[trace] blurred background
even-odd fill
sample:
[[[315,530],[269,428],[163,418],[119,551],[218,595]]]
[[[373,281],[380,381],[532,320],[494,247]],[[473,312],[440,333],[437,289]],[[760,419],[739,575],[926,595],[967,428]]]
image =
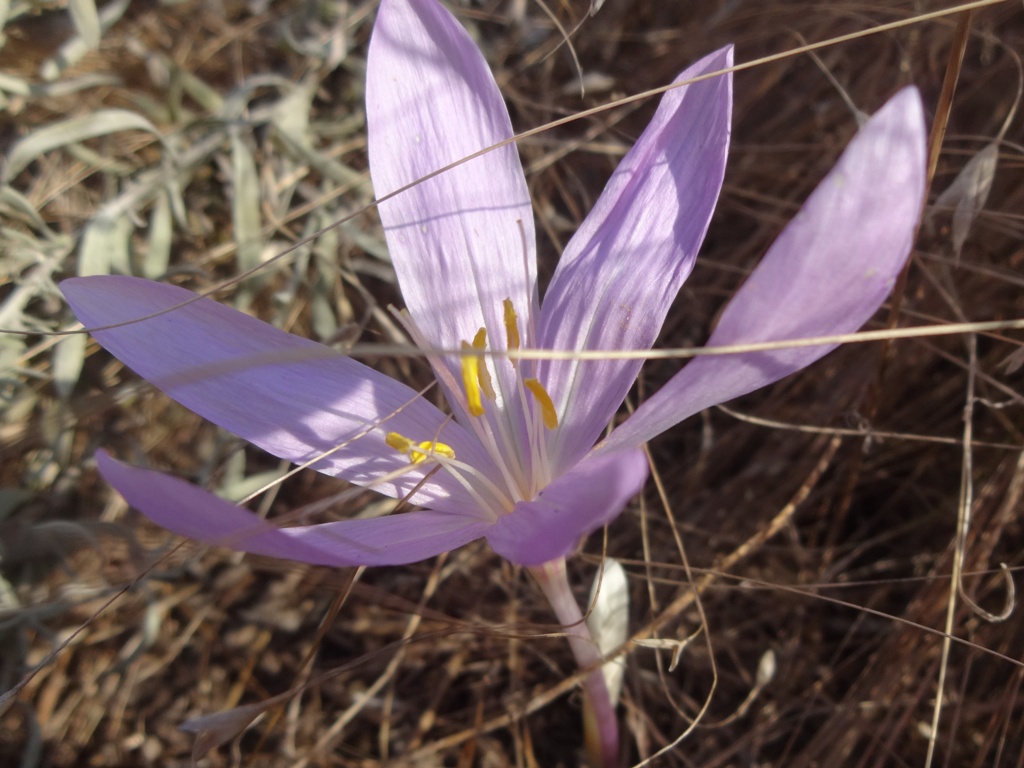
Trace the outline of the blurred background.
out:
[[[0,2],[0,329],[0,667],[0,763],[12,766],[187,766],[256,766],[571,766],[580,764],[579,697],[550,692],[576,670],[536,584],[478,542],[431,562],[362,572],[305,567],[184,543],[143,520],[98,478],[91,456],[99,446],[132,463],[172,472],[238,499],[288,469],[166,399],[82,335],[44,335],[77,327],[55,284],[73,274],[129,273],[202,290],[230,280],[342,217],[346,222],[217,294],[219,300],[344,351],[355,342],[403,342],[386,307],[401,304],[367,180],[363,97],[366,47],[377,5],[363,0],[29,2]],[[1002,766],[1024,766],[1024,624],[1011,586],[1024,562],[1024,335],[1009,330],[845,346],[797,376],[684,423],[649,445],[657,483],[570,562],[570,576],[584,601],[604,549],[625,564],[632,589],[631,631],[656,635],[658,643],[630,647],[621,713],[630,764],[650,756],[696,726],[657,766],[922,766]],[[484,0],[450,5],[483,47],[519,131],[670,82],[688,63],[731,41],[739,64],[898,22],[899,26],[754,66],[736,75],[733,145],[724,191],[699,262],[669,315],[659,346],[700,346],[722,307],[868,115],[906,83],[921,89],[930,123],[949,120],[918,242],[906,279],[869,328],[1024,318],[1024,148],[1019,117],[1024,16],[1019,2],[993,2],[973,12],[924,17],[955,6],[949,1],[609,0],[594,9],[585,1]],[[523,139],[520,148],[536,209],[542,279],[657,106],[649,98]],[[178,728],[183,721],[241,706],[266,714],[240,737],[217,749]],[[340,482],[304,471],[255,503],[274,516],[338,492]],[[422,359],[378,357],[369,363],[421,387],[431,378]],[[638,404],[682,364],[652,360],[629,400]],[[966,571],[950,625],[959,642],[943,649],[955,552]],[[381,500],[369,491],[322,519],[368,513]],[[931,725],[941,681],[944,706],[937,732]],[[957,86],[952,104],[940,97],[948,75]],[[697,632],[673,668],[672,651]]]

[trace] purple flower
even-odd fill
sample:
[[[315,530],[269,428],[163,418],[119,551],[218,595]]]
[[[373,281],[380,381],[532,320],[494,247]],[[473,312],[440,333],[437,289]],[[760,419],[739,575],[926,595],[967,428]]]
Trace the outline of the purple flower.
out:
[[[693,266],[721,188],[730,134],[731,76],[723,75],[668,91],[647,130],[620,164],[591,214],[567,246],[543,301],[538,298],[533,219],[528,191],[515,145],[507,145],[420,184],[378,206],[407,309],[401,322],[426,353],[453,415],[448,416],[411,388],[349,358],[204,298],[148,320],[95,332],[96,340],[135,371],[185,406],[274,455],[423,507],[414,513],[282,529],[175,477],[124,465],[102,452],[96,457],[102,474],[130,503],[159,524],[184,536],[259,554],[333,566],[400,564],[427,558],[485,536],[495,551],[514,562],[535,567],[566,556],[582,536],[611,521],[645,482],[648,467],[639,445],[696,412],[769,384],[813,362],[832,348],[823,346],[696,358],[595,448],[639,372],[640,360],[516,360],[500,353],[525,348],[598,351],[650,349],[673,299]],[[866,125],[727,308],[708,344],[716,346],[844,333],[859,328],[881,304],[909,253],[925,184],[923,109],[913,89],[899,93]],[[382,0],[369,51],[367,101],[370,167],[378,197],[514,134],[506,109],[486,62],[461,26],[435,0]],[[68,279],[61,287],[82,324],[96,328],[133,320],[193,299],[185,289],[128,277]],[[732,50],[723,48],[679,75],[684,81],[732,65]]]

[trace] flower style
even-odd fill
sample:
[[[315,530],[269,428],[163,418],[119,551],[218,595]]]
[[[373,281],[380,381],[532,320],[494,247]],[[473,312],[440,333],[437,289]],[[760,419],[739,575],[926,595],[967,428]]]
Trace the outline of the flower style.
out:
[[[728,73],[669,90],[641,138],[621,162],[590,215],[567,245],[543,300],[538,297],[532,205],[516,148],[511,142],[379,203],[387,242],[407,308],[399,317],[412,340],[425,351],[452,413],[447,415],[413,389],[349,358],[180,288],[123,276],[78,278],[61,283],[67,300],[85,327],[108,327],[93,334],[104,347],[176,401],[272,454],[420,506],[412,513],[283,529],[177,478],[123,464],[100,451],[99,471],[130,503],[160,525],[186,537],[265,555],[330,566],[389,565],[419,561],[484,536],[497,553],[536,572],[564,624],[573,624],[580,611],[565,595],[563,559],[585,535],[613,520],[647,480],[642,443],[701,410],[765,386],[815,361],[834,347],[826,345],[695,358],[595,447],[641,369],[641,360],[572,358],[571,353],[650,349],[676,293],[692,269],[722,185],[730,134],[732,79]],[[917,91],[905,88],[868,122],[727,307],[707,345],[721,346],[845,333],[858,329],[879,308],[910,252],[925,180],[924,121]],[[462,27],[434,0],[382,0],[367,59],[367,110],[370,170],[379,197],[514,135],[506,107],[483,57]],[[685,82],[732,66],[729,47],[703,58],[678,77]],[[565,358],[534,360],[505,353],[533,349],[565,351]],[[577,658],[590,660],[576,633]],[[615,730],[605,706],[602,728]],[[605,757],[616,749],[609,735]]]

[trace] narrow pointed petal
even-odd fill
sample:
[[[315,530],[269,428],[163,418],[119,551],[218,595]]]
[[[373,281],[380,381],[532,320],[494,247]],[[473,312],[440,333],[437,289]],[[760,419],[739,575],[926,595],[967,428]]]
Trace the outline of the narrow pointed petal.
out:
[[[794,339],[854,332],[877,311],[891,289],[910,252],[925,189],[926,135],[922,104],[916,90],[908,87],[895,96],[867,123],[730,302],[706,346],[710,347]],[[608,437],[601,449],[616,450],[642,443],[701,410],[761,388],[807,366],[829,352],[835,345],[819,346],[694,359]]]
[[[728,74],[666,92],[650,125],[620,164],[595,207],[567,247],[543,301],[540,346],[560,350],[612,350],[649,348],[654,342],[674,298],[693,266],[721,190],[730,136],[732,80]],[[616,411],[639,372],[641,361],[561,361],[543,364],[541,377],[554,399],[562,423],[553,452],[556,471],[572,464],[589,450]],[[708,55],[679,76],[679,82],[732,66],[732,47]]]
[[[482,536],[489,523],[464,516],[435,511],[422,511],[387,517],[350,520],[293,528],[278,528],[257,515],[205,491],[183,480],[155,471],[136,468],[118,461],[101,451],[95,456],[101,474],[130,504],[157,524],[179,535],[209,544],[266,556],[334,567],[396,565],[419,561],[456,548]]]
[[[512,562],[528,566],[539,565],[570,554],[582,537],[614,520],[622,511],[630,499],[642,489],[648,474],[647,460],[642,450],[633,449],[617,453],[609,453],[587,458],[567,474],[552,483],[533,502],[520,502],[511,513],[500,518],[486,535],[493,550]]]
[[[385,444],[385,435],[393,430],[415,441],[440,441],[452,447],[457,457],[487,472],[492,464],[475,439],[410,388],[320,344],[287,333],[209,299],[200,299],[155,318],[95,332],[94,337],[109,351],[145,379],[194,412],[279,457],[302,464],[343,445],[312,467],[399,498],[411,492],[436,465],[428,460],[391,480],[378,483],[380,476],[402,470],[409,459]],[[70,279],[60,285],[78,319],[88,328],[130,321],[196,299],[196,294],[180,288],[130,277],[108,276]],[[435,472],[412,496],[413,503],[451,510],[475,508],[472,499],[447,472]]]
[[[535,243],[531,204],[516,146],[512,143],[420,184],[379,205],[389,249],[408,310],[430,343],[443,349],[458,349],[461,341],[472,340],[480,327],[487,327],[489,348],[504,348],[503,299],[509,298],[522,317],[532,317],[536,290]],[[424,176],[514,135],[508,113],[486,61],[461,25],[439,3],[414,0],[382,0],[368,53],[367,92],[368,149],[372,181],[378,199]],[[457,378],[459,365],[450,361]]]

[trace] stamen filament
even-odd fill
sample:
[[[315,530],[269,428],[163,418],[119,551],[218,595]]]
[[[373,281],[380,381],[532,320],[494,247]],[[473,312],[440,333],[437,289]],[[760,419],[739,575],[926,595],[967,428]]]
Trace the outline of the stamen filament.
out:
[[[494,505],[487,502],[481,495],[477,483],[490,494],[505,513],[510,512],[515,508],[516,500],[505,493],[486,476],[474,467],[451,458],[439,458],[438,462],[455,480],[461,484],[472,497],[476,500],[482,511],[494,511]],[[469,478],[463,476],[463,472],[477,481],[476,483],[471,482]]]

